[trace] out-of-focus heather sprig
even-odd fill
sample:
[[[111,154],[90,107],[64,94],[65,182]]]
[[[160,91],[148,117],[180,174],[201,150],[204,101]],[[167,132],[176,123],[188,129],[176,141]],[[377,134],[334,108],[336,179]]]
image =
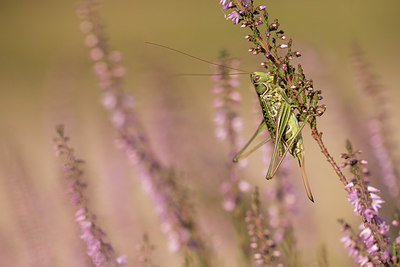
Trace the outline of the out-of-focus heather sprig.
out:
[[[383,180],[389,192],[393,198],[397,199],[399,195],[399,171],[395,168],[400,164],[396,163],[396,158],[393,154],[397,147],[391,136],[393,132],[389,124],[390,114],[391,114],[388,109],[388,100],[382,87],[379,83],[377,78],[366,61],[364,53],[359,46],[355,46],[353,54],[354,66],[357,75],[359,88],[362,93],[370,98],[374,107],[380,107],[372,109],[374,111],[368,125],[370,136],[370,142],[372,146],[375,157],[379,165]],[[400,204],[397,202],[398,208]]]
[[[288,161],[284,160],[276,174],[277,177],[275,187],[269,187],[267,193],[267,215],[268,224],[273,234],[273,238],[283,254],[284,261],[287,266],[295,266],[295,264],[298,260],[296,242],[294,234],[293,224],[290,217],[296,215],[298,208],[296,204],[297,199],[296,190],[293,184],[293,179],[289,176],[290,172],[290,166]]]
[[[341,155],[345,160],[341,167],[349,167],[353,177],[351,181],[345,187],[349,192],[347,198],[354,208],[354,212],[362,218],[363,222],[360,227],[360,232],[356,233],[345,221],[339,220],[343,224],[342,231],[349,231],[341,240],[349,251],[349,255],[353,257],[359,266],[398,266],[394,265],[398,260],[396,244],[392,244],[388,234],[390,226],[385,221],[379,214],[379,210],[384,202],[378,194],[380,191],[376,188],[369,185],[369,171],[366,166],[368,162],[360,159],[356,156],[362,151],[354,151],[348,140],[346,146],[347,152]]]
[[[338,222],[342,224],[341,232],[347,232],[340,240],[348,251],[350,256],[354,259],[355,263],[361,266],[366,266],[370,267],[374,266],[373,259],[370,258],[368,250],[361,237],[360,233],[356,232],[352,227],[343,220],[339,218]]]
[[[229,172],[227,179],[223,180],[221,186],[221,190],[224,196],[223,207],[226,211],[231,212],[233,224],[238,237],[239,246],[248,265],[251,261],[249,247],[249,241],[246,229],[246,224],[243,219],[250,203],[245,203],[243,192],[248,192],[250,188],[248,182],[239,178],[239,168],[246,166],[246,159],[241,160],[238,165],[232,162],[233,158],[238,152],[243,139],[238,135],[242,129],[243,124],[242,119],[238,113],[241,100],[241,95],[236,89],[239,85],[238,77],[233,70],[226,67],[238,68],[241,61],[229,57],[224,50],[214,66],[216,71],[212,77],[214,84],[212,88],[212,93],[216,95],[213,104],[216,110],[214,117],[214,122],[216,126],[215,134],[218,139],[227,141],[229,151],[226,164]]]
[[[322,132],[319,132],[316,125],[316,116],[321,116],[325,110],[325,105],[320,105],[319,102],[322,98],[320,89],[315,91],[312,80],[307,79],[300,64],[296,68],[291,65],[293,58],[302,56],[299,51],[292,51],[292,39],[288,40],[280,26],[277,19],[271,21],[264,5],[255,6],[253,0],[219,0],[222,7],[230,12],[225,18],[232,20],[232,22],[250,30],[250,34],[246,35],[245,38],[254,44],[248,51],[256,55],[260,54],[265,55],[262,64],[269,72],[275,76],[275,82],[281,86],[285,91],[290,101],[292,110],[295,114],[300,122],[307,120],[311,128],[313,138],[317,141],[323,153],[344,185],[347,185],[347,180],[334,160],[326,148],[322,140]]]
[[[154,245],[151,244],[149,238],[147,234],[144,234],[143,237],[143,243],[137,247],[140,254],[139,257],[140,266],[145,267],[156,267],[152,260],[152,253],[155,248],[154,249]]]
[[[215,75],[213,77],[214,84],[211,92],[216,95],[213,104],[216,110],[214,117],[214,121],[216,126],[216,137],[221,140],[227,140],[229,147],[229,155],[228,159],[229,171],[229,178],[222,183],[222,192],[224,193],[225,197],[223,205],[224,209],[230,212],[235,210],[238,204],[241,200],[241,192],[248,192],[249,188],[249,184],[245,181],[239,178],[238,167],[243,167],[245,164],[245,160],[241,161],[239,165],[232,163],[232,158],[238,153],[238,149],[242,139],[239,137],[239,133],[242,129],[243,123],[242,119],[238,114],[238,110],[241,100],[241,96],[239,92],[235,90],[239,85],[238,77],[231,70],[224,67],[225,66],[238,67],[239,61],[235,59],[228,58],[226,54],[222,53],[220,58],[217,63]]]
[[[194,215],[194,211],[191,205],[186,191],[173,168],[163,165],[152,150],[149,139],[132,106],[133,102],[132,98],[123,91],[123,78],[126,69],[119,63],[122,57],[120,51],[111,51],[108,46],[98,10],[98,4],[96,0],[84,0],[78,10],[78,15],[82,18],[81,29],[86,35],[85,42],[90,48],[90,58],[95,62],[94,71],[98,80],[98,86],[103,91],[102,102],[104,107],[109,111],[112,123],[119,135],[115,144],[126,154],[130,163],[136,166],[144,188],[154,201],[156,209],[161,221],[161,227],[168,237],[170,251],[180,251],[187,257],[194,257],[196,262],[200,266],[211,266],[210,251],[200,235]]]
[[[254,261],[257,266],[296,266],[296,259],[295,255],[283,255],[282,251],[283,247],[279,245],[282,244],[282,240],[276,240],[277,233],[268,221],[261,211],[261,204],[260,202],[258,189],[256,187],[252,200],[251,210],[247,211],[246,217],[246,221],[248,225],[248,233],[250,237],[250,246],[253,252],[253,257]]]
[[[99,226],[95,224],[95,216],[89,209],[87,203],[88,201],[84,191],[87,185],[82,179],[83,171],[81,165],[85,162],[75,157],[73,148],[68,145],[69,138],[64,135],[64,130],[63,126],[57,126],[57,137],[54,139],[55,143],[56,154],[64,159],[63,166],[65,178],[69,180],[67,194],[71,195],[70,201],[72,205],[76,206],[77,210],[75,214],[75,221],[78,223],[81,230],[81,239],[84,240],[87,246],[87,254],[91,257],[93,264],[100,267],[109,266],[121,266],[126,264],[125,256],[116,257],[111,244],[104,241],[105,234]]]

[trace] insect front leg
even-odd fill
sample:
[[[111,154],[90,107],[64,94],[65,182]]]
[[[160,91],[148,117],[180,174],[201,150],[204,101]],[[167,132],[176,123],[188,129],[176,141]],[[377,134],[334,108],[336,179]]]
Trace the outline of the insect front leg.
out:
[[[246,157],[256,150],[271,139],[272,138],[268,138],[260,143],[256,145],[256,146],[246,153],[244,153],[245,151],[254,140],[260,132],[264,130],[266,128],[266,124],[264,120],[262,120],[262,121],[258,127],[255,132],[243,148],[237,153],[233,159],[233,162],[238,162],[240,158],[241,159]]]

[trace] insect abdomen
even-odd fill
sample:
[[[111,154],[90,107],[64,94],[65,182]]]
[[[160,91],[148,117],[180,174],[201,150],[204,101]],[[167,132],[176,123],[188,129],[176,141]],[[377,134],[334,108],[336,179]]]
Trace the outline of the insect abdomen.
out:
[[[269,132],[274,141],[276,136],[276,131],[277,117],[280,109],[283,102],[286,102],[283,96],[279,92],[278,90],[272,92],[259,97],[262,106],[264,118]],[[294,114],[291,112],[288,123],[284,131],[282,138],[282,140],[286,147],[288,146],[296,134],[300,127],[296,118]],[[300,155],[304,149],[303,145],[301,133],[299,133],[296,138],[291,147],[289,151],[292,155],[298,158],[302,156]],[[280,150],[284,152],[283,146]]]

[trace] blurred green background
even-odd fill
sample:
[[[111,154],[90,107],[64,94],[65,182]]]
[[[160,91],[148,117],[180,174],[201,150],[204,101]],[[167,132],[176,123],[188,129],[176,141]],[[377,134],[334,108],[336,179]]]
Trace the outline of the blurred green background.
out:
[[[47,255],[52,266],[84,266],[85,261],[76,228],[60,174],[59,162],[54,156],[52,140],[55,124],[64,124],[79,157],[88,161],[85,166],[90,204],[118,253],[127,255],[132,267],[138,254],[135,248],[144,232],[149,233],[150,239],[156,246],[154,261],[160,266],[180,266],[181,259],[167,251],[166,239],[161,230],[151,202],[142,190],[133,168],[113,145],[114,132],[100,103],[100,95],[79,27],[80,20],[76,16],[76,1],[0,1],[0,145],[1,151],[0,235],[2,266],[27,266],[33,255]],[[224,12],[217,1],[120,1],[103,1],[101,12],[111,48],[123,51],[125,65],[128,69],[125,85],[126,91],[135,95],[137,109],[152,139],[153,146],[164,162],[176,165],[192,193],[202,231],[212,242],[222,266],[237,266],[237,253],[231,245],[233,238],[228,216],[217,204],[222,200],[218,188],[226,173],[227,148],[214,138],[211,79],[202,77],[175,77],[176,73],[211,73],[211,68],[205,64],[161,48],[145,45],[145,41],[160,43],[206,59],[215,59],[223,48],[242,61],[241,68],[250,71],[260,70],[261,59],[248,53],[249,43],[243,38],[248,32],[224,19]],[[329,2],[312,0],[298,1],[263,1],[272,18],[278,18],[287,36],[294,39],[294,47],[302,53],[300,60],[308,77],[313,79],[316,88],[322,90],[327,111],[319,121],[319,129],[324,132],[325,144],[338,162],[347,138],[364,151],[372,170],[372,184],[383,189],[383,196],[388,200],[383,209],[388,219],[393,208],[382,184],[369,144],[366,123],[380,106],[371,106],[357,89],[356,71],[352,62],[352,50],[355,42],[363,49],[374,73],[389,99],[390,119],[398,142],[400,103],[398,55],[400,36],[400,2],[396,0],[381,1],[363,0]],[[296,180],[300,210],[295,222],[299,248],[306,267],[315,263],[316,251],[322,246],[326,247],[331,266],[353,266],[353,261],[342,246],[337,218],[345,218],[357,225],[360,220],[353,215],[342,185],[320,152],[307,127],[304,134],[307,157],[306,166],[316,203],[310,203],[305,196],[300,179]],[[256,97],[247,75],[241,79],[243,102],[241,110],[245,123],[244,138],[250,136],[256,126],[252,109]],[[261,166],[260,153],[249,158],[249,164],[243,176],[262,191],[272,184],[264,180],[265,166]],[[301,177],[297,166],[293,163],[293,177]]]

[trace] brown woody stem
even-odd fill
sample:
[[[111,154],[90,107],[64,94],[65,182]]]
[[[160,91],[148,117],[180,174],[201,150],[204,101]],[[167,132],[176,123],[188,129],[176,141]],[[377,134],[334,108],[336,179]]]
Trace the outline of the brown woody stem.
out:
[[[336,163],[333,158],[329,153],[322,140],[322,132],[319,132],[315,124],[311,126],[312,133],[312,137],[316,140],[321,149],[321,152],[324,154],[328,161],[331,165],[342,182],[345,186],[349,183],[348,182],[346,178],[341,171],[339,167]],[[349,191],[349,189],[346,189],[346,191]]]

